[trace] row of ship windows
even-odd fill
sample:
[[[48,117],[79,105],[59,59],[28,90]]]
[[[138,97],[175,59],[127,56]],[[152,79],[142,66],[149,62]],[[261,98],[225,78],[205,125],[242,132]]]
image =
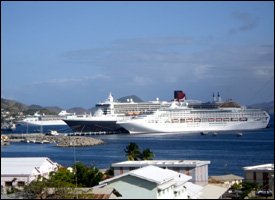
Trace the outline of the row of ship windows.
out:
[[[178,119],[176,118],[172,118],[170,122],[170,120],[164,121],[167,123],[182,123],[199,122],[221,122],[238,121],[245,121],[249,120],[245,117],[240,117],[242,118],[182,118]],[[153,120],[152,121],[153,123]]]
[[[265,115],[250,115],[244,114],[246,115],[240,114],[225,114],[221,115],[213,114],[209,114],[207,115],[192,115],[192,117],[197,118],[195,117],[208,118],[238,118],[245,117],[254,118],[261,117],[265,117]],[[167,117],[171,118],[176,117],[190,117],[190,114],[186,114],[188,113],[184,114],[173,114],[175,115],[167,114],[161,114],[160,117]]]

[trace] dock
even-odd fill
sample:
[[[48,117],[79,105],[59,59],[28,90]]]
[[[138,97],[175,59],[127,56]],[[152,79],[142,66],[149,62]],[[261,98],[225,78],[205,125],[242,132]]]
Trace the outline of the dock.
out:
[[[55,136],[42,134],[32,133],[34,134],[9,134],[9,142],[23,142],[41,144],[47,144],[49,143],[54,144],[59,147],[75,147],[92,146],[104,143],[102,140],[93,138],[91,137],[79,136],[75,135],[72,137],[68,135],[59,135]]]

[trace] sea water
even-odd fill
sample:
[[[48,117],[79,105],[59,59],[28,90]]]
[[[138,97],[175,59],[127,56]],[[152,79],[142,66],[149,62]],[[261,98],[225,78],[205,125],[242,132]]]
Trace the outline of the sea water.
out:
[[[242,131],[243,136],[238,136],[236,131],[234,132],[219,133],[215,135],[210,132],[206,135],[200,135],[199,133],[187,134],[173,134],[169,133],[155,134],[148,134],[130,135],[126,134],[108,135],[96,135],[91,137],[104,140],[105,144],[87,147],[72,147],[68,148],[57,147],[53,144],[14,143],[7,146],[1,146],[1,157],[48,157],[55,162],[67,167],[72,165],[78,161],[82,162],[87,165],[93,165],[97,167],[106,169],[110,167],[112,163],[124,161],[128,158],[125,155],[124,148],[131,142],[135,142],[141,149],[149,148],[155,155],[154,160],[201,160],[210,161],[209,168],[209,175],[217,175],[232,174],[244,176],[243,167],[270,163],[274,163],[274,117],[272,115],[269,128],[250,131]],[[26,127],[21,127],[17,129],[18,133],[23,133]],[[57,130],[57,127],[44,127],[44,130],[48,129]],[[64,126],[59,128],[65,130],[70,128]]]

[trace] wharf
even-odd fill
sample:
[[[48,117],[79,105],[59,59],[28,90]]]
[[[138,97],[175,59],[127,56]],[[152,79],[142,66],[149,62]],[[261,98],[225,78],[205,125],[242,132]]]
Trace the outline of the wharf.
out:
[[[73,136],[73,137],[65,135],[56,135],[58,136],[47,135],[39,133],[34,133],[32,134],[10,134],[8,135],[9,139],[9,142],[19,142],[38,143],[42,144],[45,143],[53,143],[57,145],[55,146],[62,147],[74,147],[87,146],[91,146],[100,144],[104,143],[102,140],[93,138],[92,137],[78,136]]]
[[[119,134],[119,132],[106,132],[103,131],[99,132],[77,132],[67,133],[64,135],[71,136],[80,136],[95,135],[106,135],[115,134]]]

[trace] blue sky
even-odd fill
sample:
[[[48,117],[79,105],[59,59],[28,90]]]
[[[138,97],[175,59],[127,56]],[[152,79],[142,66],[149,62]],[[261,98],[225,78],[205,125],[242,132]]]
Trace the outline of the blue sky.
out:
[[[112,91],[114,98],[135,94],[144,100],[152,100],[158,97],[162,100],[172,100],[174,90],[184,90],[188,99],[197,99],[205,101],[211,100],[213,92],[220,92],[223,99],[231,98],[242,104],[249,104],[274,100],[274,2],[170,2],[1,2],[1,97],[16,100],[26,104],[38,104],[44,106],[58,106],[65,109],[76,107],[92,108],[94,104],[107,98],[108,94]]]

